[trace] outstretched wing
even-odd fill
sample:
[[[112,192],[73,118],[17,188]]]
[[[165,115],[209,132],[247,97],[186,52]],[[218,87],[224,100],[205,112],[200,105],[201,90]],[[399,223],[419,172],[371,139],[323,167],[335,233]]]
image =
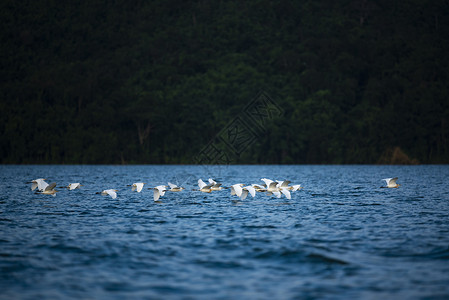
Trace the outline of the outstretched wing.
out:
[[[39,191],[43,191],[47,188],[49,184],[42,179],[41,179],[37,180],[37,182]]]
[[[166,188],[167,187],[163,185],[160,185],[155,187],[159,192],[160,196],[164,196],[165,194]]]
[[[386,179],[381,179],[385,181],[386,181],[387,185],[389,184],[390,180],[394,179],[392,178],[384,178]]]
[[[292,186],[292,190],[293,192],[301,189],[302,188],[300,184],[296,185],[294,185]]]
[[[271,190],[276,189],[277,183],[278,182],[272,182],[266,187],[269,189],[273,189]]]
[[[233,186],[230,187],[231,193],[231,195],[236,195],[236,194],[235,190]]]
[[[158,201],[158,200],[160,196],[159,190],[156,188],[154,188],[153,192],[154,201]]]
[[[246,186],[245,189],[250,193],[252,197],[255,197],[256,191],[254,187],[252,186]]]
[[[291,196],[290,191],[289,191],[285,188],[281,188],[280,190],[282,194],[283,194],[287,197],[286,198],[290,200],[291,198]]]
[[[202,179],[198,179],[198,183],[199,189],[201,189],[205,187],[206,185],[206,184]]]
[[[394,177],[396,178],[393,178],[390,180],[390,184],[395,185],[396,185],[396,181],[398,180],[398,177]]]
[[[80,183],[70,183],[68,187],[69,190],[73,190],[79,187],[80,185]]]
[[[49,191],[53,190],[56,186],[57,184],[53,182],[53,183],[50,184],[45,187],[45,191]]]
[[[240,184],[234,184],[236,185],[232,185],[233,191],[234,189],[235,195],[237,195],[239,197],[241,197],[243,189],[242,188]],[[231,193],[232,195],[232,190]]]
[[[209,189],[215,184],[210,183],[204,186],[202,187],[205,189]]]
[[[136,183],[137,192],[141,192],[143,188],[144,184],[145,183]]]
[[[113,190],[112,189],[104,191],[110,196],[111,196],[112,199],[116,199],[117,195],[117,193]]]
[[[248,194],[248,191],[243,189],[240,197],[241,200],[245,200]]]
[[[260,179],[265,182],[264,183],[266,184],[267,188],[270,184],[270,183],[274,182],[272,180],[265,178]]]

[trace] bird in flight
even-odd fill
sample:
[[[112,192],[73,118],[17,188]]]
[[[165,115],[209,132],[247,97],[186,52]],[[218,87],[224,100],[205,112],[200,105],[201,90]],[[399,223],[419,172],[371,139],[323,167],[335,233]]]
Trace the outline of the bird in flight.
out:
[[[394,177],[396,178],[390,178],[382,179],[387,182],[386,183],[387,185],[385,186],[380,187],[382,188],[397,188],[401,185],[396,183],[396,182],[398,178],[399,177]]]

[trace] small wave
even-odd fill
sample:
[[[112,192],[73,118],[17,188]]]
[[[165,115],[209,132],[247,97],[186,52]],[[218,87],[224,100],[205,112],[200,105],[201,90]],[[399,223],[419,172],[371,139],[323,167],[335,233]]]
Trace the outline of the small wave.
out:
[[[37,212],[34,214],[39,215],[67,215],[63,212]]]
[[[449,259],[449,247],[442,247],[438,246],[433,248],[428,251],[424,251],[420,252],[415,249],[409,249],[398,246],[393,248],[384,248],[376,247],[377,251],[381,252],[381,256],[388,257],[399,258],[397,257],[404,258],[409,258],[432,259],[441,259],[445,260]]]
[[[187,219],[195,218],[198,216],[188,215],[177,215],[176,218]]]
[[[437,259],[445,259],[445,260],[449,259],[449,248],[436,248],[428,254],[431,257]]]
[[[273,229],[277,228],[276,226],[272,225],[243,225],[242,228],[249,229]]]
[[[151,221],[150,223],[155,224],[164,224],[169,222],[165,220],[153,220],[155,221]]]
[[[347,265],[350,263],[341,259],[318,253],[312,253],[308,255],[307,254],[308,259],[312,261],[312,262],[323,263],[334,264]]]
[[[24,258],[27,256],[19,254],[9,253],[0,252],[0,257],[5,257],[20,258]]]
[[[356,204],[351,204],[351,206],[379,206],[383,204],[380,203],[354,203]]]
[[[312,193],[311,196],[314,197],[327,197],[332,195],[325,193],[324,193]]]
[[[405,200],[408,202],[418,202],[423,200],[425,198],[422,196],[416,196],[412,197],[409,197]]]
[[[350,264],[350,263],[342,259],[334,257],[330,255],[322,253],[315,252],[309,253],[306,251],[299,250],[295,250],[283,249],[285,250],[273,251],[274,250],[265,251],[254,256],[257,259],[281,259],[290,261],[296,263],[320,263],[331,264],[346,265]]]
[[[3,274],[12,274],[18,272],[20,272],[28,269],[32,267],[31,264],[28,263],[23,261],[17,261],[9,263],[6,265],[3,264],[1,268]]]
[[[449,259],[449,248],[445,247],[436,247],[430,251],[421,253],[414,253],[410,254],[398,255],[396,256],[402,256],[407,257],[405,256],[416,257],[424,258],[439,259],[445,260]]]
[[[187,293],[189,291],[188,290],[179,286],[174,284],[175,285],[167,284],[165,285],[159,284],[155,285],[153,285],[151,286],[151,290],[156,291],[160,293],[162,293],[166,295],[167,293],[172,294],[177,294],[182,295]],[[188,296],[186,299],[190,299]],[[154,298],[158,298],[160,297],[156,297]],[[154,297],[149,297],[152,298]],[[185,297],[180,297],[183,298]]]

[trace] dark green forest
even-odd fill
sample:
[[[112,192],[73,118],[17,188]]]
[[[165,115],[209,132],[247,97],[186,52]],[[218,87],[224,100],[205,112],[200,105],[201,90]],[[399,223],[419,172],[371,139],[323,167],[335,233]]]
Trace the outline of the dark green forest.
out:
[[[263,129],[252,135],[241,151],[221,148],[230,163],[358,164],[363,163],[449,163],[449,1],[411,0],[285,1],[183,1],[179,0],[131,1],[63,1],[43,0],[23,1],[3,0],[0,5],[1,24],[0,39],[0,111],[0,163],[126,164],[145,163],[220,163],[219,155],[209,161],[198,159],[200,153],[216,142],[221,132],[236,120],[245,120],[244,109],[262,93],[274,102],[279,113],[266,118]]]

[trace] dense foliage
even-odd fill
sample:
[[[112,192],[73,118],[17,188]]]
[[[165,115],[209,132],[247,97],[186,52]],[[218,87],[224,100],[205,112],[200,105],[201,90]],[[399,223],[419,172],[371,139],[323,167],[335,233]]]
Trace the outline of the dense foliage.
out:
[[[283,1],[185,1],[181,0],[129,1],[19,1],[7,0],[1,2],[0,85],[0,151],[1,163],[194,163],[198,153],[262,90],[284,109],[282,116],[270,119],[263,134],[232,162],[241,163],[395,163],[388,153],[397,153],[423,163],[449,163],[449,157],[449,5],[448,1],[413,0]]]

